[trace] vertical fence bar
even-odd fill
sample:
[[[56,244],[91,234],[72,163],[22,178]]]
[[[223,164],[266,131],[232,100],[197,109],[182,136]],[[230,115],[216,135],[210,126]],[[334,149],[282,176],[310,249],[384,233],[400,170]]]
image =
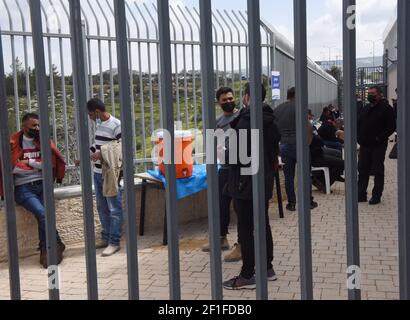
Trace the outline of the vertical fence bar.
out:
[[[58,276],[58,272],[54,274],[57,263],[57,257],[56,226],[52,166],[51,159],[50,134],[48,106],[44,50],[41,10],[39,0],[31,0],[29,3],[30,7],[33,41],[34,58],[36,69],[36,76],[38,103],[40,114],[40,122],[41,128],[40,132],[41,140],[41,148],[43,163],[43,189],[46,217],[46,231],[47,257],[49,269],[49,276],[54,275]],[[49,287],[50,300],[59,300],[59,289]],[[58,278],[56,282],[58,285]]]
[[[127,222],[127,251],[128,273],[128,279],[129,299],[134,300],[139,299],[138,268],[138,262],[136,222],[136,200],[134,180],[134,144],[135,136],[129,137],[129,133],[133,132],[132,119],[133,106],[131,104],[131,98],[128,60],[126,19],[125,0],[114,0],[116,29],[117,52],[119,79],[121,113],[123,138],[122,139],[124,166],[125,207]]]
[[[89,132],[89,126],[88,115],[84,108],[87,102],[87,91],[86,87],[87,77],[87,72],[85,64],[85,58],[84,43],[82,35],[82,26],[80,0],[70,0],[70,17],[71,45],[73,64],[73,71],[75,91],[76,93],[77,133],[81,163],[81,185],[83,205],[83,213],[85,236],[86,263],[88,296],[90,300],[98,300],[97,271],[96,256],[94,218],[93,203],[92,175],[89,163],[89,142],[88,138]]]
[[[31,96],[30,77],[30,73],[28,61],[27,39],[27,38],[26,34],[23,37],[23,47],[24,55],[26,86],[26,92],[27,100],[28,112],[31,112]],[[23,32],[27,31],[26,30],[26,25],[25,20],[20,4],[18,0],[15,0],[21,19]]]
[[[222,43],[223,55],[223,61],[224,79],[224,84],[225,88],[228,84],[227,81],[227,68],[226,49],[226,34],[224,29],[222,25],[215,14],[213,12],[213,18],[214,20],[220,28],[222,32],[222,37],[223,45]],[[217,54],[218,56],[218,52],[217,50]]]
[[[87,2],[93,16],[94,16],[96,23],[97,30],[97,34],[99,38],[97,41],[98,51],[98,60],[99,70],[100,86],[99,91],[100,95],[99,97],[103,102],[104,100],[103,81],[102,62],[102,54],[101,41],[100,36],[101,36],[99,20],[97,16],[93,6],[91,5],[89,0],[87,0]]]
[[[177,6],[182,16],[183,16],[189,27],[191,36],[191,55],[192,79],[193,95],[194,121],[194,127],[197,131],[198,127],[197,108],[196,82],[195,60],[195,53],[194,55],[195,48],[193,30],[192,26],[186,15],[179,5]],[[196,24],[198,28],[198,32],[200,33],[200,29],[198,25],[196,20],[194,20],[195,25]],[[186,7],[186,11],[188,11],[189,13],[189,11]]]
[[[246,72],[248,78],[249,76],[249,52],[250,51],[246,50]],[[239,15],[241,16],[245,23],[247,23],[246,19],[244,15],[241,11],[239,11]],[[245,28],[245,43],[248,44],[248,36]],[[244,28],[240,20],[238,20],[242,27]]]
[[[188,99],[187,76],[186,65],[187,67],[186,60],[186,46],[185,42],[186,42],[185,36],[185,32],[184,27],[175,11],[171,5],[170,9],[174,15],[177,22],[180,25],[182,34],[182,42],[183,40],[182,49],[182,58],[183,62],[184,78],[184,97],[185,117],[185,121],[186,129],[189,129],[189,120]]]
[[[66,158],[66,162],[68,165],[70,161],[69,144],[68,124],[67,105],[67,96],[66,91],[65,72],[64,62],[63,45],[63,40],[61,37],[59,40],[59,52],[60,56],[61,72],[61,81],[62,97],[63,111],[64,129],[64,133],[65,147],[66,153],[65,160]]]
[[[298,197],[300,252],[301,290],[303,300],[313,300],[312,254],[311,233],[311,218],[310,214],[311,194],[311,185],[309,158],[309,152],[306,128],[308,121],[308,84],[307,61],[307,46],[306,23],[306,0],[294,0],[295,43],[296,103],[297,129],[297,146],[298,180]]]
[[[15,45],[15,39],[14,35],[10,35],[11,52],[12,56],[13,81],[14,95],[14,102],[16,125],[17,130],[20,130],[20,117],[19,102],[18,81],[17,66],[16,62]],[[10,31],[13,31],[13,22],[12,17],[6,0],[3,1],[8,16],[10,28]]]
[[[0,112],[3,115],[0,119],[0,148],[2,156],[0,160],[3,181],[0,181],[3,185],[5,205],[7,232],[7,242],[8,254],[9,272],[10,294],[12,300],[21,300],[20,286],[19,261],[17,235],[16,215],[13,184],[13,179],[11,157],[11,153],[9,141],[7,96],[5,84],[5,75],[3,53],[2,37],[0,36]]]
[[[343,68],[344,72],[344,105],[345,127],[345,167],[346,189],[346,223],[347,231],[346,235],[347,239],[347,267],[354,266],[360,267],[360,247],[359,226],[358,203],[358,193],[357,156],[357,121],[356,98],[356,32],[355,25],[350,22],[352,14],[355,14],[356,0],[343,0],[343,22],[344,64]],[[360,290],[352,289],[349,288],[349,300],[360,300],[361,294]]]
[[[141,46],[141,42],[139,41],[137,46],[138,56],[139,79],[140,93],[139,92],[140,99],[141,121],[141,128],[143,156],[144,160],[146,158],[146,154],[145,123],[145,110],[144,89],[143,74],[142,67]],[[140,30],[138,22],[135,17],[135,16],[130,8],[130,10],[131,14],[137,27],[137,35],[138,39],[141,39],[140,34]],[[138,7],[136,3],[134,3],[140,13],[141,15],[141,12]]]
[[[214,159],[207,158],[207,167],[208,185],[213,187],[208,188],[208,206],[209,234],[211,253],[211,271],[212,299],[217,300],[222,300],[222,268],[220,238],[220,218],[219,195],[217,166],[216,151],[215,145],[213,150],[207,150],[207,155],[214,154]],[[212,29],[212,21],[211,0],[200,0],[200,32],[201,50],[202,90],[202,102],[204,106],[204,130],[216,130],[216,118],[214,104],[214,94],[215,90],[214,81],[213,51],[212,32],[208,31]],[[209,147],[214,144],[208,143]]]
[[[112,113],[115,118],[116,113],[115,104],[115,98],[114,77],[113,73],[112,56],[112,42],[110,39],[108,42],[109,59],[110,85],[110,93],[112,109]],[[108,35],[111,39],[111,28],[107,16],[104,11],[99,1],[97,1],[97,3],[102,13],[107,25],[108,33]],[[112,10],[111,6],[108,1],[109,0],[106,0],[106,3],[109,8],[111,13],[113,13]]]
[[[169,132],[171,140],[169,144],[170,147],[166,147],[165,151],[172,160],[171,163],[166,165],[166,178],[167,182],[166,191],[167,233],[168,237],[170,297],[173,300],[180,300],[181,296],[179,252],[179,240],[178,223],[177,202],[175,190],[176,190],[176,175],[174,153],[174,122],[172,88],[171,52],[169,8],[169,0],[157,0],[159,29],[160,56],[162,71],[161,82],[163,118],[163,128]]]
[[[151,132],[154,132],[155,128],[154,113],[153,89],[152,78],[151,55],[151,43],[148,42],[149,38],[150,40],[150,35],[148,23],[144,15],[138,6],[135,4],[142,18],[146,28],[147,40],[147,48],[148,70],[148,79],[149,85],[150,107],[150,124]],[[149,9],[144,2],[144,6],[147,12],[149,13]],[[146,151],[144,151],[144,158],[146,158]],[[146,150],[146,146],[144,144],[144,150]],[[145,132],[144,134],[144,141],[145,139]],[[145,123],[145,119],[144,117],[144,121]]]
[[[399,174],[398,181],[399,209],[399,236],[400,258],[400,298],[403,300],[410,300],[410,198],[410,168],[409,164],[410,158],[410,149],[408,146],[410,139],[410,132],[408,125],[410,118],[410,111],[408,108],[410,101],[410,80],[408,77],[410,70],[410,23],[409,19],[410,11],[410,2],[403,0],[399,0],[398,3],[398,113],[398,141],[399,145],[398,170]]]
[[[157,76],[158,76],[157,80],[158,86],[160,83],[161,69],[160,65],[159,56],[159,48],[158,37],[159,39],[158,31],[158,27],[157,23],[154,18],[146,3],[144,3],[144,6],[155,28],[155,38],[156,42],[155,43],[155,50],[157,57]],[[160,104],[160,123],[162,123],[162,109]],[[161,105],[161,91],[158,87],[159,93],[159,101]],[[152,131],[153,129],[154,131],[156,123],[153,123],[152,125],[153,127]]]
[[[249,43],[250,69],[250,74],[251,108],[251,126],[252,130],[258,130],[259,134],[257,154],[259,161],[259,172],[252,177],[253,189],[253,201],[254,223],[256,279],[257,290],[256,297],[259,300],[268,300],[267,279],[267,267],[266,263],[267,259],[266,238],[265,196],[264,173],[264,151],[262,102],[261,81],[262,67],[260,21],[260,4],[259,0],[247,0],[248,16]]]
[[[48,56],[49,74],[50,92],[50,96],[52,112],[53,126],[52,125],[53,131],[53,139],[56,144],[58,144],[57,134],[56,113],[55,96],[54,77],[54,73],[53,66],[54,68],[52,53],[52,48],[51,37],[47,35],[47,46]],[[45,10],[43,5],[41,3],[41,9],[43,12],[45,19],[46,23],[46,27],[47,33],[51,33],[50,32],[48,17],[46,10]]]
[[[241,45],[241,38],[239,29],[229,14],[228,11],[224,10],[225,15],[226,15],[231,23],[235,29],[237,33],[238,39],[238,52],[239,78],[239,86],[240,86],[239,90],[240,96],[240,100],[242,100],[243,93],[242,78],[242,59],[241,57],[242,55],[241,50],[242,52]]]
[[[231,73],[232,79],[231,78],[232,87],[235,96],[235,82],[234,77],[235,79],[234,73],[235,75],[234,64],[234,41],[232,29],[230,24],[228,23],[219,10],[216,10],[217,13],[228,29],[230,37],[230,42],[231,42],[230,46],[231,50],[231,57],[230,55],[231,61],[231,67],[232,75]]]

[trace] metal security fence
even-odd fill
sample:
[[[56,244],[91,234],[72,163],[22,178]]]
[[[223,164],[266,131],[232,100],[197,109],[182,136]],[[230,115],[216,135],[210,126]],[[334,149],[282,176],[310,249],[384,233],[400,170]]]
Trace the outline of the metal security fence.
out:
[[[83,21],[85,13],[78,0],[70,0],[66,11],[71,31],[65,36],[53,34],[43,24],[41,0],[30,0],[29,4],[31,20],[31,32],[25,31],[17,36],[32,38],[36,82],[36,105],[40,112],[44,187],[46,212],[47,240],[49,250],[48,263],[51,267],[57,265],[55,233],[55,216],[49,138],[54,129],[49,124],[49,110],[54,111],[53,99],[48,93],[52,87],[50,75],[46,73],[47,51],[42,40],[47,38],[67,39],[71,43],[73,79],[73,92],[76,106],[82,106],[97,91],[101,98],[114,97],[113,111],[120,113],[122,118],[123,146],[127,228],[126,232],[129,299],[139,299],[135,198],[134,189],[135,139],[145,135],[137,127],[138,121],[144,120],[145,98],[136,94],[148,85],[140,68],[140,86],[137,91],[133,75],[133,60],[143,58],[132,53],[140,46],[152,51],[150,55],[159,64],[157,76],[158,88],[154,86],[155,71],[147,72],[149,90],[158,91],[161,126],[170,132],[173,140],[175,119],[187,119],[183,110],[190,101],[183,90],[183,106],[174,98],[181,97],[178,83],[201,85],[196,98],[205,129],[215,129],[215,108],[207,108],[214,104],[214,88],[222,82],[235,84],[234,77],[230,78],[226,69],[219,78],[220,57],[218,52],[222,50],[222,60],[229,60],[229,51],[243,47],[249,72],[241,81],[250,80],[253,100],[261,102],[259,86],[263,73],[263,52],[266,47],[274,51],[274,55],[268,51],[269,60],[274,57],[271,67],[278,68],[279,54],[286,56],[295,63],[290,67],[294,74],[288,74],[289,79],[294,79],[297,88],[298,168],[300,255],[301,285],[302,299],[313,299],[312,253],[311,239],[309,154],[306,127],[311,83],[309,79],[313,71],[317,75],[316,84],[322,79],[327,82],[320,88],[314,87],[320,92],[335,83],[331,78],[314,69],[307,57],[306,22],[306,0],[294,0],[295,49],[289,48],[276,37],[276,45],[262,43],[259,0],[247,0],[248,14],[241,23],[249,43],[244,45],[221,42],[214,43],[217,34],[210,0],[199,0],[200,10],[191,16],[200,19],[194,24],[200,35],[198,40],[176,40],[171,17],[174,13],[167,0],[158,0],[152,20],[157,19],[156,40],[131,38],[135,28],[130,24],[133,20],[129,7],[133,4],[120,0],[114,0],[112,8],[105,12],[107,21],[114,18],[115,34],[101,35],[101,28],[97,26],[97,36],[85,35]],[[344,104],[346,135],[346,190],[347,268],[360,267],[357,184],[356,73],[356,52],[355,0],[343,0],[344,64]],[[400,277],[401,299],[410,299],[410,229],[409,208],[410,190],[409,149],[410,133],[407,124],[410,120],[410,113],[406,107],[410,100],[410,86],[408,78],[410,71],[410,41],[409,24],[410,4],[404,0],[399,0],[399,151],[399,209]],[[16,234],[15,209],[8,137],[11,125],[3,115],[0,119],[3,183],[5,190],[5,208],[7,223],[11,298],[20,299],[19,267]],[[175,164],[168,164],[166,168],[167,185],[166,190],[170,299],[181,299],[177,210]],[[216,164],[207,164],[208,181],[213,188],[208,188],[209,235],[211,250],[211,282],[213,299],[223,299],[219,223],[219,207]],[[254,208],[257,299],[267,299],[265,229],[263,172],[259,171],[253,178],[253,204]],[[81,179],[84,215],[88,295],[90,299],[98,299],[97,273],[92,208],[91,170],[89,164],[81,163]],[[104,73],[100,58],[97,62],[100,72],[96,78],[90,70],[95,62],[93,50],[102,51],[104,40],[110,47],[110,41],[116,43],[116,50],[112,49],[111,54],[117,58],[117,70],[109,69],[110,91],[105,91]],[[192,82],[187,81],[189,72],[180,73],[175,65],[180,47],[200,51],[200,75],[193,71]],[[86,113],[77,107],[75,119],[78,138],[76,149],[82,159],[88,155],[89,139],[89,125]],[[5,50],[0,45],[0,71],[3,81],[0,87],[0,114],[5,115],[10,113],[3,58]],[[256,107],[251,110],[252,129],[263,130],[260,108]],[[349,287],[349,299],[360,299],[360,289]],[[50,285],[50,299],[59,299],[59,290]],[[141,99],[141,114],[135,113],[136,97]],[[15,31],[2,31],[3,37],[17,37]],[[14,101],[14,115],[19,117],[20,104]],[[118,93],[113,92],[116,82],[114,76],[118,77]],[[17,72],[12,84],[16,90]],[[55,269],[49,268],[50,276],[54,275]],[[223,61],[222,70],[229,65]],[[89,21],[86,30],[92,30]],[[154,98],[147,101],[155,105]],[[92,42],[97,42],[97,48],[93,47]],[[107,12],[114,13],[110,19]]]
[[[161,96],[161,66],[159,56],[159,36],[158,9],[156,4],[129,1],[125,3],[126,9],[127,43],[132,112],[132,128],[135,139],[135,163],[138,171],[145,171],[151,163],[151,134],[160,127],[163,119]],[[73,80],[70,43],[71,38],[69,5],[67,0],[42,0],[40,4],[45,43],[47,91],[51,114],[50,118],[52,137],[63,152],[70,171],[66,184],[77,185],[80,181],[78,169],[74,165],[74,161],[78,156],[74,93],[75,84]],[[200,67],[200,15],[198,9],[178,6],[170,6],[171,57],[174,118],[185,129],[203,130],[202,85]],[[9,123],[11,131],[19,130],[22,113],[39,109],[35,87],[35,67],[33,59],[32,39],[28,0],[1,0],[0,5],[5,9],[0,11],[1,30],[4,52]],[[114,116],[120,117],[120,93],[115,31],[115,19],[113,1],[81,0],[82,24],[82,35],[84,43],[84,61],[87,75],[86,88],[87,99],[97,97],[105,102]],[[233,88],[238,102],[242,102],[243,86],[249,79],[248,20],[246,13],[234,10],[213,10],[212,15],[214,74],[216,87],[229,86]],[[270,83],[271,70],[281,71],[281,99],[275,103],[283,101],[288,88],[294,85],[294,46],[265,21],[260,21],[261,43],[262,78],[267,87]],[[318,114],[325,105],[337,102],[337,89],[335,80],[309,59],[309,106]]]

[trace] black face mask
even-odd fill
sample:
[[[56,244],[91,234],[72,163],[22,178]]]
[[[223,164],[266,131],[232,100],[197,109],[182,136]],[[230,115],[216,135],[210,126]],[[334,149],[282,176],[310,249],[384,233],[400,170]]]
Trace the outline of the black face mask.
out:
[[[368,99],[367,97],[368,101],[372,104],[375,104],[377,101],[377,97],[374,95],[368,95]]]
[[[235,102],[228,102],[222,105],[221,106],[224,112],[230,113],[234,111],[236,107],[236,106]]]
[[[40,137],[40,131],[35,129],[29,129],[27,133],[27,135],[31,138],[38,140]]]

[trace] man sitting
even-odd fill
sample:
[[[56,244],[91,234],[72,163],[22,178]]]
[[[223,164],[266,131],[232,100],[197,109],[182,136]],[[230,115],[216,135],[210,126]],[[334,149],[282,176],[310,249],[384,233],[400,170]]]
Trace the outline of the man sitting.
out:
[[[344,142],[344,141],[337,138],[338,131],[335,124],[335,121],[329,118],[322,125],[318,130],[318,133],[323,142],[326,147],[338,150],[343,150]]]
[[[24,116],[22,120],[22,130],[12,135],[10,141],[15,191],[15,199],[17,204],[21,206],[34,215],[38,223],[39,244],[40,256],[40,263],[44,268],[48,268],[47,255],[48,244],[46,242],[46,222],[43,192],[42,159],[40,144],[40,133],[39,118],[37,114],[29,113]],[[52,141],[51,143],[52,157],[53,173],[57,183],[61,183],[65,175],[65,161]],[[56,235],[58,264],[62,263],[65,247],[57,231]],[[0,195],[3,196],[3,184],[0,182]]]

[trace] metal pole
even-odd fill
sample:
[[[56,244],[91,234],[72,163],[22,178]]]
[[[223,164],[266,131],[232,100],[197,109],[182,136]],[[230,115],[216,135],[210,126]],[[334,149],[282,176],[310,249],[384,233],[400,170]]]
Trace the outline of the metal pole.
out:
[[[347,263],[348,267],[355,266],[360,267],[360,247],[359,226],[358,203],[358,197],[357,150],[357,121],[356,98],[356,27],[350,22],[352,16],[355,12],[356,0],[343,0],[343,43],[344,57],[343,61],[344,79],[343,85],[344,97],[345,132],[346,136],[345,141],[345,167],[346,189],[346,222],[347,230],[346,234],[347,240]],[[356,289],[349,289],[349,300],[361,300],[361,291]]]
[[[170,155],[171,163],[166,165],[166,179],[167,183],[166,190],[166,201],[168,245],[170,289],[170,296],[171,300],[181,300],[179,252],[178,215],[177,211],[176,186],[176,175],[174,153],[174,118],[173,107],[172,86],[171,51],[170,47],[169,4],[169,0],[157,0],[159,31],[160,54],[161,68],[162,73],[161,80],[161,94],[163,114],[163,128],[169,132],[171,140],[170,148],[165,147],[165,152]]]
[[[19,263],[17,233],[15,203],[13,185],[14,185],[12,172],[11,153],[9,141],[8,114],[7,97],[4,79],[5,79],[2,39],[0,34],[0,75],[1,79],[0,86],[0,113],[5,116],[0,117],[0,141],[2,158],[0,162],[3,179],[0,183],[3,183],[7,231],[8,260],[9,264],[9,269],[10,295],[12,300],[21,300],[20,284]]]
[[[410,13],[410,2],[403,0],[399,0],[398,3],[398,113],[399,111],[398,120],[398,174],[399,218],[399,239],[400,261],[400,298],[403,300],[410,300],[410,198],[410,168],[409,164],[410,158],[410,149],[408,146],[410,139],[410,131],[408,127],[408,122],[410,119],[410,111],[407,106],[410,102],[410,80],[408,77],[410,70],[410,61],[409,57],[410,53],[410,22],[408,18]]]
[[[212,32],[208,32],[212,29],[212,21],[211,0],[200,0],[201,48],[201,55],[202,85],[202,101],[204,108],[205,120],[204,129],[216,130],[216,118],[214,104],[214,93],[215,89],[214,76],[213,53],[213,45]],[[220,239],[220,216],[219,197],[218,178],[217,165],[207,164],[208,185],[213,187],[208,189],[208,207],[209,229],[209,235],[211,252],[211,272],[212,296],[214,300],[222,300],[223,295],[222,290],[222,269]],[[212,151],[207,149],[207,154],[212,154],[216,155],[216,149]],[[212,163],[217,163],[215,156]]]
[[[258,130],[259,134],[258,148],[259,172],[252,177],[253,187],[253,204],[255,247],[256,281],[257,287],[256,298],[259,300],[268,300],[267,277],[267,273],[266,224],[265,209],[266,202],[265,197],[263,149],[264,149],[263,128],[262,97],[261,87],[262,67],[262,62],[260,22],[260,1],[247,0],[248,14],[249,45],[250,67],[250,88],[252,100],[251,115],[251,126],[252,130]]]
[[[88,298],[91,300],[98,300],[98,295],[97,273],[96,256],[94,218],[92,180],[91,168],[88,161],[89,157],[89,125],[88,115],[84,108],[87,102],[87,72],[85,64],[85,54],[83,37],[82,32],[82,26],[80,0],[70,0],[70,29],[72,37],[71,44],[73,64],[73,69],[74,83],[76,95],[76,103],[77,123],[79,150],[81,162],[81,183],[83,206],[83,213],[85,236],[87,278]]]
[[[131,103],[131,98],[128,59],[126,17],[125,4],[125,0],[114,0],[115,14],[117,53],[120,93],[121,121],[123,134],[122,140],[124,167],[125,204],[127,223],[127,255],[129,300],[135,300],[139,299],[138,261],[136,221],[136,200],[134,180],[134,153],[135,137],[129,134],[133,132],[132,117],[134,109]]]
[[[51,147],[50,146],[50,133],[48,104],[44,53],[44,48],[40,2],[39,0],[32,0],[29,2],[31,18],[34,58],[36,69],[36,76],[38,103],[40,114],[40,122],[41,128],[40,132],[41,140],[41,148],[43,164],[42,172],[43,174],[43,189],[46,217],[46,231],[47,257],[49,269],[49,276],[58,276],[57,256],[56,227],[55,211],[54,196]],[[55,287],[49,289],[50,300],[59,300],[59,289]],[[58,285],[58,278],[55,280]]]
[[[308,84],[307,61],[307,46],[306,23],[306,0],[294,0],[295,40],[295,44],[296,98],[296,105],[297,131],[297,153],[298,175],[298,199],[300,250],[300,256],[301,288],[303,300],[313,300],[312,254],[311,233],[311,214],[310,210],[311,200],[311,185],[309,157],[309,150],[307,136],[308,110]]]

